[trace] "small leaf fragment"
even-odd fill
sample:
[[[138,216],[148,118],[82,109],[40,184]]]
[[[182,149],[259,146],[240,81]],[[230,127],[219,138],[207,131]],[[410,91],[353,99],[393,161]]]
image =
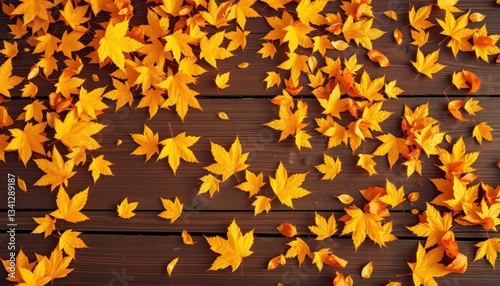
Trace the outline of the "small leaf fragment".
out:
[[[493,141],[493,137],[490,131],[494,131],[494,129],[485,122],[481,122],[474,127],[472,136],[482,145],[482,140],[484,139],[488,141]]]
[[[229,120],[229,119],[228,115],[224,112],[218,112],[217,114],[220,119],[225,120]]]
[[[168,272],[169,277],[171,277],[172,272],[177,263],[179,258],[178,257],[169,262],[166,268],[167,274]]]
[[[419,192],[412,192],[410,193],[409,193],[407,197],[409,202],[413,203],[414,202],[418,201],[420,194]]]
[[[391,65],[391,64],[388,58],[380,51],[376,49],[371,49],[367,54],[371,61],[378,63],[379,63],[380,67],[390,67]]]
[[[396,21],[398,20],[398,16],[395,11],[391,10],[389,10],[384,12],[384,15],[393,20]]]
[[[480,13],[476,12],[471,14],[470,13],[469,20],[473,23],[475,23],[480,22],[484,20],[486,16]]]
[[[278,226],[277,229],[280,233],[286,237],[293,237],[297,235],[298,235],[298,233],[295,225],[288,223],[285,222]]]
[[[25,181],[19,177],[17,177],[17,182],[18,186],[22,191],[27,192],[27,187]]]
[[[403,39],[403,35],[401,31],[400,30],[396,28],[393,33],[394,38],[398,44],[399,45],[401,45]]]
[[[373,261],[370,261],[369,263],[364,266],[361,272],[361,276],[366,279],[370,278],[373,271]]]
[[[352,203],[354,199],[353,197],[347,194],[342,194],[338,196],[337,197],[341,203],[348,205]]]
[[[239,64],[238,63],[238,68],[243,69],[247,68],[249,65],[249,63],[247,62],[243,62]]]
[[[184,244],[189,245],[194,245],[195,242],[193,240],[191,236],[186,230],[182,230],[182,235],[181,233],[182,239]]]

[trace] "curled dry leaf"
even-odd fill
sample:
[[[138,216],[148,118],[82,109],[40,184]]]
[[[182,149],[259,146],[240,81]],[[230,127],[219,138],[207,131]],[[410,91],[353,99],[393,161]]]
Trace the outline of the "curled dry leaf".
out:
[[[179,257],[176,257],[178,258],[174,258],[172,261],[171,260],[168,264],[166,268],[167,274],[168,274],[170,278],[172,274],[172,272],[178,261]]]
[[[191,236],[186,230],[182,230],[182,235],[181,233],[182,239],[184,244],[189,245],[194,245],[195,242],[193,240]]]
[[[338,196],[337,197],[341,203],[348,205],[352,203],[354,200],[355,199],[351,196],[347,194],[342,194]]]
[[[275,269],[280,265],[285,265],[286,263],[286,259],[284,255],[282,254],[279,255],[271,259],[268,264],[268,268],[266,269],[271,270]]]
[[[396,28],[393,33],[393,36],[396,41],[399,44],[397,45],[401,45],[403,39],[403,35],[401,31],[400,30]]]
[[[390,61],[389,60],[382,52],[376,49],[371,49],[367,54],[371,61],[379,63],[380,67],[390,67],[391,65]]]
[[[364,266],[361,272],[361,277],[362,277],[366,279],[370,278],[373,271],[373,261],[370,261],[369,263]]]
[[[389,10],[384,12],[384,15],[393,20],[396,21],[398,20],[398,16],[395,11],[391,10]]]
[[[419,192],[412,192],[410,193],[409,193],[407,197],[409,202],[413,202],[411,203],[418,201],[420,194]]]
[[[342,40],[338,40],[336,41],[332,41],[331,43],[332,45],[336,50],[343,51],[349,47],[349,44],[346,42]]]
[[[225,120],[229,120],[229,119],[228,115],[224,112],[218,112],[217,114],[220,119]]]
[[[469,20],[474,23],[480,22],[484,20],[486,16],[478,12],[476,12],[471,14],[470,13]]]
[[[288,223],[285,222],[278,226],[277,229],[281,234],[287,237],[293,237],[297,235],[298,235],[298,233],[295,225]]]
[[[453,116],[457,119],[461,121],[466,122],[470,120],[465,118],[464,118],[462,114],[459,109],[463,107],[465,105],[465,101],[463,100],[451,100],[448,105],[448,109]]]

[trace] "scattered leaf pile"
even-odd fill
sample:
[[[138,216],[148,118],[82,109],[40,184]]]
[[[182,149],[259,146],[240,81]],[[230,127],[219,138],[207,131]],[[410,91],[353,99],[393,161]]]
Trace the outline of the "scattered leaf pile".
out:
[[[458,1],[437,0],[422,6],[409,5],[406,11],[380,11],[397,27],[403,17],[410,22],[407,26],[385,31],[377,26],[371,0],[332,1],[326,0],[156,0],[146,1],[147,19],[137,19],[133,2],[126,0],[23,0],[2,2],[2,10],[10,19],[7,30],[13,40],[3,42],[0,70],[0,160],[5,161],[5,152],[15,152],[25,167],[32,160],[44,174],[33,184],[56,192],[57,209],[33,220],[38,224],[32,233],[55,237],[59,240],[51,254],[37,256],[32,263],[20,249],[15,264],[17,276],[6,280],[23,285],[44,285],[72,273],[70,265],[80,250],[88,247],[80,237],[81,232],[63,226],[64,221],[76,224],[91,219],[82,212],[91,192],[88,187],[70,197],[67,191],[76,166],[86,166],[95,184],[105,176],[113,176],[113,162],[100,153],[101,144],[94,138],[106,127],[98,118],[113,105],[117,111],[126,105],[147,108],[150,120],[162,109],[174,109],[183,122],[190,108],[201,110],[196,83],[208,71],[216,72],[213,85],[221,90],[232,86],[231,72],[218,72],[218,62],[245,52],[251,18],[263,18],[269,29],[260,40],[259,57],[271,61],[279,52],[284,60],[263,76],[262,88],[275,88],[277,95],[270,100],[276,107],[277,118],[262,125],[279,132],[279,142],[286,144],[292,137],[297,149],[312,148],[311,137],[324,136],[327,150],[342,145],[349,146],[358,166],[370,176],[378,174],[374,157],[385,156],[391,169],[397,164],[405,165],[408,177],[423,173],[422,156],[436,156],[444,176],[430,179],[439,193],[419,215],[419,223],[407,228],[426,241],[417,245],[416,262],[408,262],[416,285],[435,285],[434,278],[467,271],[466,249],[459,249],[454,232],[455,225],[480,226],[486,231],[495,231],[500,222],[500,188],[478,181],[473,165],[481,153],[467,151],[463,138],[455,138],[451,151],[442,147],[443,139],[450,143],[453,139],[442,129],[439,121],[429,116],[429,102],[413,108],[404,106],[399,133],[386,133],[380,125],[394,114],[384,109],[384,102],[405,93],[393,76],[374,77],[358,62],[359,52],[343,58],[333,56],[354,46],[367,52],[365,56],[382,68],[391,67],[391,57],[376,48],[378,39],[387,33],[394,35],[393,44],[400,45],[405,41],[417,46],[414,60],[406,64],[414,67],[416,77],[422,74],[430,78],[447,68],[439,60],[439,54],[449,50],[456,57],[461,53],[469,53],[478,59],[489,63],[500,51],[497,45],[500,35],[490,34],[483,23],[485,16],[471,9],[463,11],[456,6]],[[309,172],[317,171],[323,174],[322,180],[335,180],[344,167],[340,159],[324,153],[323,162],[312,170],[291,174],[280,161],[274,174],[266,178],[247,163],[248,155],[237,136],[229,147],[210,142],[213,163],[204,167],[206,174],[200,178],[199,195],[215,195],[230,177],[244,174],[244,181],[233,187],[249,194],[255,217],[279,202],[293,210],[295,201],[312,193],[302,186]],[[419,193],[406,194],[404,188],[387,180],[385,186],[371,186],[359,191],[366,202],[360,205],[347,193],[337,197],[345,205],[341,228],[333,214],[327,218],[317,212],[308,227],[317,240],[334,239],[336,235],[350,235],[356,250],[368,238],[381,247],[390,247],[390,242],[397,239],[392,233],[391,211],[405,201],[416,202]],[[164,138],[145,124],[143,132],[129,136],[138,145],[131,155],[166,160],[175,176],[181,163],[200,163],[191,149],[201,138],[184,132]],[[276,229],[291,240],[287,244],[289,250],[269,259],[268,271],[285,265],[288,259],[297,258],[299,267],[308,257],[320,272],[325,265],[342,268],[348,263],[329,248],[313,249],[298,235],[296,225],[285,222]],[[205,237],[211,249],[219,255],[208,270],[238,269],[246,257],[252,255],[253,229],[243,234],[234,219],[228,227],[227,237]],[[448,111],[460,122],[474,122],[472,135],[480,143],[493,140],[492,129],[487,122],[476,123],[473,117],[483,109],[477,99],[449,100]],[[481,79],[472,71],[463,69],[450,73],[450,88],[465,89],[471,94],[481,90]],[[500,248],[500,238],[492,237],[477,244],[476,260],[486,257],[493,267]],[[182,216],[183,204],[176,198],[159,198],[165,210],[157,215],[173,223]],[[131,220],[140,202],[129,202],[127,197],[117,204],[118,218]],[[17,93],[31,101],[16,118],[9,114],[8,103]],[[316,134],[307,131],[310,102],[321,106],[322,114],[313,114]],[[91,67],[104,68],[111,71],[83,79],[82,70]],[[381,142],[373,153],[360,152],[360,146],[367,140]],[[352,285],[353,279],[338,272],[333,279],[333,285]],[[15,72],[25,57],[33,60],[31,69],[24,74]],[[377,265],[370,261],[361,271],[361,277],[369,279]],[[171,258],[165,269],[168,275],[175,275],[174,267],[183,257]],[[181,236],[186,246],[196,243],[185,229]],[[309,90],[317,101],[306,101],[296,96]],[[431,31],[440,31],[442,43],[429,41]],[[51,90],[39,90],[38,85],[46,81],[51,84]],[[247,69],[252,63],[241,61],[237,68]],[[260,192],[263,185],[272,190],[272,196]],[[231,120],[225,112],[216,114],[221,120]],[[20,189],[27,191],[25,182],[18,178]],[[8,272],[9,261],[2,260]],[[386,285],[400,285],[397,281]]]

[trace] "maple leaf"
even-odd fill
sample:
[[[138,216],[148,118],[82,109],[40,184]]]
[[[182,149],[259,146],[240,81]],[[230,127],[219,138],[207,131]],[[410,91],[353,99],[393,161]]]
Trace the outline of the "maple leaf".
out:
[[[137,208],[138,204],[138,202],[128,202],[128,198],[127,197],[123,199],[123,201],[118,205],[117,206],[117,210],[119,218],[128,219],[136,215],[136,214],[132,212]]]
[[[17,128],[9,129],[10,133],[11,133],[13,138],[10,142],[5,148],[5,151],[13,151],[17,150],[20,158],[26,167],[27,162],[31,157],[33,152],[45,155],[45,151],[43,147],[42,143],[48,140],[43,134],[44,131],[47,124],[46,122],[39,123],[34,125],[29,121],[25,126],[23,130]]]
[[[390,232],[390,228],[384,229],[385,225],[390,226],[389,222],[383,226],[380,224],[383,218],[375,214],[369,213],[365,213],[355,206],[352,206],[344,208],[348,215],[340,219],[346,222],[341,235],[352,233],[352,238],[356,251],[368,234],[368,237],[381,246],[385,246],[385,243],[397,239]]]
[[[74,7],[72,2],[68,1],[64,6],[64,10],[60,10],[61,19],[74,30],[76,30],[78,26],[90,20],[90,18],[84,17],[87,13],[89,5],[81,6]]]
[[[16,273],[20,273],[19,269],[22,268],[26,269],[31,271],[35,265],[36,261],[29,263],[29,259],[28,258],[24,253],[21,247],[17,255],[16,254],[15,271]],[[15,275],[14,277],[10,276],[9,275],[6,279],[7,281],[20,283],[25,282],[24,281],[21,276],[22,275]],[[1,259],[3,265],[5,269],[8,273],[11,273],[11,266],[9,261]]]
[[[101,174],[103,175],[110,176],[114,176],[109,166],[113,164],[109,161],[104,159],[104,155],[101,155],[95,158],[92,158],[92,162],[89,165],[88,171],[92,171],[92,177],[94,181],[95,184],[97,180],[98,180]]]
[[[57,197],[56,202],[58,209],[50,213],[50,215],[56,218],[65,220],[69,222],[75,223],[84,221],[90,219],[79,211],[86,205],[88,194],[89,187],[82,191],[77,193],[70,199],[68,193],[62,188],[60,188]]]
[[[176,30],[173,34],[165,36],[166,43],[163,51],[171,51],[174,58],[177,62],[181,62],[181,54],[187,57],[194,57],[194,54],[190,45],[196,43],[196,39],[189,35],[184,33],[180,30]]]
[[[0,67],[0,94],[10,98],[10,94],[9,90],[13,88],[17,85],[22,82],[23,78],[18,76],[11,76],[12,72],[12,62],[11,58],[8,58]]]
[[[37,17],[42,20],[49,21],[49,16],[48,9],[55,7],[53,3],[47,0],[21,0],[22,3],[17,6],[11,13],[11,15],[23,15],[23,22],[24,26],[28,25],[31,22]]]
[[[242,153],[241,145],[238,136],[233,143],[228,152],[221,146],[215,143],[211,142],[211,152],[214,158],[217,163],[205,167],[205,169],[213,173],[218,175],[222,175],[222,182],[226,181],[231,175],[235,174],[240,171],[245,170],[249,165],[244,163],[248,159],[249,152]]]
[[[412,263],[407,263],[413,272],[413,281],[415,285],[437,285],[437,283],[434,279],[434,277],[441,277],[446,275],[450,273],[443,264],[438,263],[442,258],[444,251],[444,247],[438,247],[433,249],[426,253],[425,249],[424,249],[419,242],[416,257],[416,262]]]
[[[479,248],[476,253],[474,261],[481,259],[485,256],[494,269],[497,256],[497,252],[500,252],[500,238],[490,238],[486,240],[475,244],[475,246]]]
[[[301,22],[307,25],[311,23],[315,25],[322,25],[326,24],[326,20],[324,18],[321,13],[325,7],[329,0],[317,0],[313,2],[310,0],[302,0],[296,8],[297,14]]]
[[[146,162],[150,159],[153,154],[159,154],[159,147],[158,149],[159,141],[159,134],[154,132],[146,125],[144,125],[144,129],[143,134],[130,134],[134,141],[140,145],[130,155],[146,155]]]
[[[200,138],[196,136],[186,136],[186,132],[183,132],[174,137],[163,140],[159,143],[164,146],[159,154],[157,161],[164,158],[168,156],[168,162],[173,171],[174,175],[176,174],[176,171],[180,163],[181,157],[184,161],[192,163],[199,163],[193,152],[189,148],[195,144]]]
[[[78,248],[88,248],[88,246],[84,243],[82,239],[78,237],[81,233],[81,232],[72,231],[72,229],[68,229],[61,235],[59,239],[58,246],[61,251],[63,251],[70,257],[75,260],[76,260],[75,255],[75,249]]]
[[[497,231],[496,225],[500,224],[500,217],[499,219],[500,211],[500,203],[495,203],[489,206],[483,198],[479,207],[474,204],[469,202],[464,202],[462,205],[464,211],[466,215],[462,219],[473,224],[481,225],[484,229]]]
[[[251,197],[259,193],[261,187],[265,185],[263,181],[263,174],[262,172],[257,175],[251,171],[245,170],[245,176],[246,182],[244,182],[236,186],[235,187],[241,190],[249,193],[249,197]]]
[[[212,66],[217,69],[217,65],[216,60],[222,60],[233,56],[233,53],[224,48],[220,47],[226,32],[222,31],[217,33],[210,37],[210,39],[205,36],[201,39],[200,44],[200,50],[201,50],[199,58],[203,59]]]
[[[228,18],[231,19],[235,18],[238,25],[243,29],[245,28],[246,22],[246,18],[250,18],[261,17],[251,6],[255,4],[256,0],[240,0],[239,2],[231,6],[231,7],[229,11]]]
[[[42,257],[45,264],[46,274],[51,280],[59,278],[64,278],[75,269],[67,269],[71,261],[71,257],[69,256],[64,257],[62,252],[57,245],[51,253],[50,258],[45,257],[47,256]]]
[[[18,52],[18,44],[16,40],[13,44],[4,40],[3,43],[4,43],[4,47],[1,51],[0,49],[0,53],[4,54],[6,57],[11,58],[17,56]]]
[[[294,21],[292,15],[285,10],[284,10],[281,17],[274,16],[272,17],[266,17],[266,22],[267,20],[268,24],[274,29],[270,31],[261,39],[268,40],[279,40],[281,45],[282,42],[283,44],[283,39],[286,33],[287,32],[283,29],[287,26]]]
[[[473,34],[473,44],[472,49],[475,53],[477,58],[481,58],[486,62],[488,62],[488,56],[500,53],[500,48],[496,45],[499,39],[500,39],[500,35],[488,35],[486,25],[483,25],[478,31]]]
[[[405,155],[409,153],[409,148],[406,144],[406,138],[396,138],[393,134],[389,133],[387,134],[376,137],[379,141],[384,142],[374,151],[373,155],[378,156],[383,156],[387,154],[389,164],[391,171],[393,166],[399,158],[400,155]]]
[[[309,173],[302,173],[294,174],[289,177],[287,171],[281,161],[276,171],[275,178],[269,177],[271,187],[273,191],[276,195],[282,204],[294,208],[293,205],[292,199],[297,199],[305,196],[311,193],[304,188],[300,187],[304,181],[306,176]]]
[[[472,46],[468,40],[472,37],[476,30],[467,28],[466,27],[468,24],[470,11],[456,19],[454,17],[451,11],[447,11],[445,17],[444,21],[437,19],[438,24],[443,28],[442,34],[450,37],[451,38],[447,46],[452,48],[452,51],[455,57],[456,57],[459,50],[464,51],[472,51]]]
[[[458,0],[437,0],[437,5],[440,9],[455,13],[458,12],[462,12],[462,11],[454,6],[457,4]]]
[[[482,144],[482,142],[483,138],[489,141],[493,141],[493,138],[491,132],[495,130],[486,123],[488,122],[481,122],[475,126],[472,134],[475,139],[481,144]]]
[[[278,142],[282,141],[291,135],[296,137],[296,145],[300,151],[301,147],[312,148],[308,140],[311,136],[307,135],[304,140],[297,140],[301,138],[297,135],[299,135],[303,128],[305,128],[308,124],[301,122],[307,117],[308,105],[305,101],[300,100],[297,105],[297,108],[295,112],[292,112],[292,108],[280,104],[279,113],[280,118],[264,124],[264,125],[277,130],[282,131]]]
[[[316,212],[315,213],[315,224],[317,225],[309,226],[308,227],[311,232],[312,232],[317,235],[316,240],[323,240],[332,236],[337,231],[335,218],[333,214],[326,220],[325,217],[322,216]]]
[[[329,248],[323,248],[316,252],[313,252],[313,258],[312,263],[316,265],[319,271],[321,271],[323,267],[324,263],[325,264],[336,267],[340,267],[344,268],[347,264],[348,262],[345,260],[338,257],[332,253],[331,253]]]
[[[22,109],[26,111],[25,118],[26,123],[28,120],[33,119],[38,122],[42,122],[43,118],[43,114],[42,111],[47,109],[48,108],[43,105],[43,101],[36,100],[29,104],[27,105]]]
[[[179,197],[175,197],[174,201],[167,199],[160,198],[162,202],[164,209],[165,207],[165,211],[161,212],[158,216],[165,219],[170,219],[172,224],[174,222],[181,216],[183,208],[183,204],[181,204],[179,199],[177,198]]]
[[[269,43],[262,43],[262,48],[257,52],[261,54],[262,54],[262,58],[266,58],[269,57],[272,59],[273,59],[275,54],[276,54],[277,50],[274,44],[267,42]],[[270,73],[268,72],[267,72],[268,74]],[[279,84],[279,81],[278,82]]]
[[[413,5],[409,13],[409,17],[410,23],[411,26],[418,30],[424,30],[435,25],[427,20],[429,16],[432,9],[432,5],[427,5],[420,8],[416,11],[415,12],[415,8]]]
[[[125,36],[128,29],[129,24],[128,20],[122,22],[116,23],[110,22],[107,27],[104,35],[99,41],[99,46],[97,52],[98,52],[99,62],[103,62],[108,56],[120,70],[124,70],[125,66],[125,57],[123,53],[133,52],[143,47],[143,44],[129,37]]]
[[[44,217],[33,217],[33,219],[38,225],[32,232],[32,234],[37,234],[44,233],[44,238],[46,238],[54,231],[56,227],[55,226],[56,219],[52,218],[48,215],[46,213]]]
[[[286,4],[290,3],[293,0],[260,0],[260,1],[265,3],[275,10],[284,9]]]
[[[228,1],[223,2],[218,6],[214,0],[210,0],[207,7],[208,11],[201,11],[200,13],[203,18],[209,23],[217,28],[228,25],[228,21],[232,19],[228,17],[228,12],[232,5],[234,0]]]
[[[216,253],[220,254],[213,263],[209,270],[217,270],[226,268],[231,266],[233,272],[240,266],[244,258],[249,256],[254,252],[250,250],[254,242],[253,229],[243,235],[234,218],[228,229],[227,234],[227,240],[219,236],[211,237],[205,237],[211,248],[210,249]]]
[[[266,269],[271,270],[275,269],[280,265],[285,265],[286,263],[286,259],[284,255],[282,254],[279,255],[271,259],[268,264],[268,268]]]
[[[425,248],[429,248],[435,245],[442,246],[442,238],[451,227],[452,225],[452,216],[450,212],[445,213],[441,216],[438,210],[428,203],[426,203],[427,207],[425,212],[426,218],[426,222],[422,222],[416,225],[411,227],[406,227],[416,235],[422,237],[427,237]]]
[[[286,244],[291,247],[287,250],[287,251],[285,255],[286,258],[292,258],[297,257],[300,269],[301,265],[305,259],[306,254],[309,258],[313,258],[313,256],[307,243],[300,238],[296,238],[296,239]]]
[[[441,143],[444,137],[445,132],[439,132],[439,125],[431,126],[433,125],[429,124],[422,129],[420,133],[415,133],[415,140],[422,148],[428,156],[440,154],[437,145]]]
[[[58,118],[54,118],[54,128],[56,132],[54,136],[55,139],[59,139],[65,145],[70,148],[81,147],[88,150],[94,150],[101,147],[99,143],[94,139],[91,136],[96,134],[102,130],[107,125],[89,121],[81,121],[78,117],[77,110],[75,109],[66,114],[64,121],[62,121]]]
[[[417,53],[416,63],[412,61],[413,66],[417,69],[418,72],[424,74],[430,78],[432,78],[433,74],[438,72],[447,66],[435,62],[438,60],[439,53],[439,49],[431,53],[424,57],[424,54],[418,48]]]
[[[278,68],[279,68],[291,71],[291,78],[293,82],[298,82],[301,72],[309,73],[309,69],[307,63],[309,57],[305,55],[297,54],[293,52],[288,53],[287,51],[287,55],[288,59],[279,65]]]
[[[215,82],[218,88],[223,89],[224,89],[230,86],[226,83],[229,81],[230,73],[231,72],[225,72],[227,73],[217,74],[217,75],[215,79]]]
[[[471,72],[466,70],[463,70],[457,73],[454,72],[452,78],[452,82],[458,89],[465,88],[471,88],[468,92],[469,94],[478,91],[481,85],[481,81],[477,76],[477,75]],[[470,104],[472,103],[472,98],[467,101],[469,103],[469,107],[466,106],[465,108],[471,108]],[[477,110],[476,110],[471,114],[468,110],[469,114],[474,115],[474,112],[477,111],[482,110],[482,108]],[[473,109],[477,106],[473,105]],[[478,101],[473,101],[477,104]]]
[[[24,282],[23,283],[19,283],[18,285],[27,286],[38,285],[42,286],[45,285],[51,281],[51,278],[48,276],[46,276],[46,272],[45,261],[41,260],[43,261],[38,262],[33,271],[33,272],[30,270],[26,268],[20,267],[19,270],[19,275]]]
[[[74,163],[71,159],[65,162],[57,149],[55,144],[52,151],[52,162],[46,159],[36,159],[34,160],[38,167],[46,173],[46,174],[36,181],[34,185],[37,186],[42,186],[51,185],[51,192],[55,187],[65,185],[67,188],[68,184],[68,179],[72,177],[77,171],[73,171]]]
[[[271,209],[271,201],[272,199],[265,196],[255,196],[255,200],[252,204],[253,207],[254,205],[254,216],[261,213],[261,212],[266,211],[267,214]]]
[[[151,119],[155,116],[157,112],[159,107],[163,105],[165,103],[165,99],[163,96],[163,91],[155,88],[146,91],[142,93],[144,96],[140,101],[137,106],[136,108],[143,108],[148,107],[150,116],[149,120],[150,119]]]
[[[363,71],[360,82],[354,84],[354,86],[356,93],[365,98],[371,101],[375,100],[377,101],[384,100],[383,95],[378,92],[384,87],[385,76],[371,80],[370,77],[366,71]]]
[[[304,48],[310,48],[314,45],[311,39],[308,34],[315,29],[307,25],[300,21],[296,21],[282,29],[285,31],[285,35],[283,38],[283,42],[288,42],[289,52],[293,53],[299,45]]]
[[[221,180],[220,180],[211,174],[208,174],[199,179],[202,181],[198,194],[209,192],[210,196],[211,197],[217,192],[219,191],[220,187]]]
[[[470,166],[476,161],[479,156],[479,152],[473,152],[466,154],[466,146],[461,136],[453,146],[451,154],[447,151],[443,149],[439,148],[439,158],[443,165],[438,167],[446,172],[446,178],[451,181],[453,177],[458,176],[464,173],[470,173],[476,170]]]
[[[404,196],[404,188],[402,185],[400,188],[396,188],[394,184],[390,182],[386,179],[386,190],[387,194],[384,195],[380,197],[379,196],[379,200],[384,203],[391,206],[393,208],[405,201]]]
[[[246,46],[247,41],[246,38],[250,33],[250,31],[244,31],[242,30],[238,27],[236,31],[225,33],[225,37],[231,41],[228,45],[227,50],[229,51],[233,51],[240,47],[244,50]]]
[[[342,168],[342,165],[340,160],[337,156],[337,160],[335,160],[330,156],[326,154],[324,154],[324,164],[316,165],[315,168],[324,175],[321,180],[333,180],[336,176],[337,174],[341,172]]]
[[[112,100],[116,100],[116,107],[115,111],[117,111],[128,103],[129,106],[131,106],[134,100],[133,94],[130,90],[130,86],[128,82],[122,82],[113,78],[112,82],[115,89],[108,92],[103,95],[104,98],[107,98]],[[140,80],[141,76],[143,76],[147,73],[144,72],[137,78],[136,83]]]
[[[325,110],[321,113],[324,114],[328,114],[335,117],[339,119],[341,119],[341,115],[340,114],[348,109],[348,105],[347,100],[343,99],[340,99],[341,95],[340,89],[340,85],[337,84],[333,89],[326,100],[326,98],[319,98],[318,100],[323,108]]]
[[[353,280],[351,276],[344,277],[344,275],[338,272],[336,272],[336,275],[333,281],[333,285],[336,286],[353,286]]]
[[[196,82],[196,79],[191,75],[180,69],[175,75],[168,75],[166,79],[156,85],[158,87],[168,91],[168,98],[161,107],[166,107],[176,105],[176,110],[182,121],[183,121],[186,115],[188,110],[188,106],[194,108],[202,110],[199,103],[195,96],[199,94],[188,87],[188,84]]]
[[[374,166],[377,165],[375,161],[372,159],[374,156],[370,154],[360,154],[362,153],[358,154],[359,159],[357,163],[357,166],[360,166],[368,172],[370,176],[376,174],[378,174],[375,169]]]
[[[79,101],[75,105],[79,117],[84,119],[86,115],[93,119],[97,119],[98,114],[102,113],[102,110],[109,108],[106,104],[102,102],[102,95],[106,87],[97,88],[92,90],[93,91],[87,92],[86,88],[81,87],[79,94]]]

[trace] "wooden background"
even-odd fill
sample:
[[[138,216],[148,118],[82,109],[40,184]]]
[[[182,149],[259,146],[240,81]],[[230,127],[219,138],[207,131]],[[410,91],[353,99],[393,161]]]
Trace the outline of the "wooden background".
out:
[[[174,111],[161,109],[151,121],[146,109],[135,109],[139,96],[131,107],[126,106],[114,113],[113,102],[105,101],[113,107],[99,117],[99,122],[108,125],[96,138],[103,148],[90,152],[87,157],[103,155],[113,163],[112,170],[115,176],[102,176],[95,185],[86,166],[76,168],[77,174],[70,180],[68,192],[72,195],[90,186],[89,199],[83,211],[91,220],[77,224],[65,223],[62,228],[84,232],[81,236],[89,248],[77,251],[76,258],[70,266],[75,269],[66,279],[54,281],[55,285],[275,285],[280,282],[286,285],[331,285],[335,271],[352,276],[356,284],[384,285],[390,281],[399,281],[406,285],[412,284],[408,262],[414,262],[418,242],[424,242],[405,228],[418,223],[418,217],[410,213],[411,209],[425,210],[425,202],[433,199],[439,193],[428,178],[442,177],[444,173],[436,167],[436,158],[425,159],[423,176],[414,175],[407,179],[405,167],[398,162],[390,172],[386,157],[376,157],[378,175],[369,177],[366,171],[356,166],[357,158],[346,146],[326,150],[327,139],[315,131],[314,117],[321,117],[321,108],[307,87],[297,96],[310,104],[307,132],[313,135],[312,149],[297,150],[291,138],[277,144],[280,133],[261,125],[277,118],[277,108],[268,100],[281,92],[278,88],[265,89],[265,71],[281,71],[275,67],[285,60],[282,48],[273,60],[259,58],[260,40],[269,28],[264,18],[248,20],[247,30],[251,31],[245,52],[238,50],[235,57],[218,62],[219,72],[231,71],[230,87],[219,91],[213,82],[217,71],[204,64],[210,72],[201,76],[196,87],[203,111],[190,109],[183,124]],[[355,53],[372,78],[385,75],[388,80],[398,79],[398,85],[407,92],[398,99],[384,103],[384,109],[395,112],[382,126],[385,132],[398,133],[404,104],[412,108],[429,101],[431,116],[442,122],[441,129],[451,135],[454,141],[463,135],[468,151],[482,151],[474,166],[482,181],[495,187],[500,184],[500,170],[495,166],[500,159],[500,145],[496,142],[484,142],[482,146],[471,138],[474,122],[461,122],[452,117],[447,110],[448,99],[467,98],[466,92],[451,87],[451,74],[462,69],[472,70],[482,81],[481,88],[475,97],[485,109],[474,118],[475,122],[487,121],[494,129],[493,137],[498,140],[500,133],[500,106],[495,96],[500,94],[499,65],[476,60],[473,53],[462,53],[455,59],[450,50],[442,43],[439,62],[448,66],[432,79],[417,74],[410,62],[415,59],[416,47],[410,44],[409,29],[404,30],[406,37],[402,45],[397,45],[392,38],[392,30],[407,26],[409,5],[423,5],[429,1],[373,1],[375,26],[388,32],[373,45],[389,57],[393,66],[383,69],[369,61],[364,49],[352,47],[343,52],[328,52],[330,57],[349,57]],[[207,173],[203,167],[213,163],[210,147],[210,140],[228,148],[238,135],[244,152],[249,152],[249,170],[273,176],[280,160],[291,174],[310,171],[303,186],[313,193],[294,202],[294,210],[273,202],[272,212],[254,217],[248,194],[233,188],[238,182],[234,176],[221,185],[221,192],[210,198],[207,194],[197,195],[201,177]],[[388,243],[386,248],[380,248],[368,240],[355,252],[351,237],[335,235],[332,241],[316,242],[306,226],[314,224],[314,210],[328,216],[332,211],[337,219],[343,215],[343,206],[334,196],[342,194],[352,194],[358,207],[363,207],[363,200],[358,190],[371,186],[384,186],[386,179],[405,188],[405,193],[420,191],[420,201],[411,204],[406,202],[390,213],[397,241]],[[48,255],[57,242],[56,238],[30,234],[36,225],[32,218],[41,216],[54,210],[56,193],[44,188],[30,186],[43,174],[31,160],[26,169],[13,152],[5,154],[7,163],[0,163],[0,182],[2,191],[7,187],[7,172],[20,177],[29,185],[29,193],[16,193],[17,247],[21,246],[31,260],[35,259],[34,252]],[[182,161],[175,177],[165,160],[144,162],[145,157],[129,155],[137,146],[128,133],[142,133],[144,122],[163,139],[170,137],[169,123],[175,135],[181,132],[202,137],[192,149],[201,163],[191,164]],[[269,259],[287,250],[286,243],[292,240],[281,236],[275,228],[284,221],[297,225],[300,237],[309,242],[312,250],[328,247],[338,256],[349,261],[345,270],[326,266],[320,273],[308,258],[300,269],[295,259],[289,259],[286,265],[271,271],[266,270]],[[218,254],[212,252],[203,236],[226,235],[226,229],[234,217],[244,233],[255,228],[254,254],[244,260],[241,270],[206,271]],[[473,263],[477,242],[499,234],[476,227],[456,226],[454,230],[461,251],[469,257],[469,266],[465,275],[451,274],[437,280],[442,285],[497,285],[498,273],[484,259]],[[489,33],[500,33],[499,7],[492,1],[469,1],[459,1],[458,7],[484,13]],[[332,181],[320,181],[321,175],[313,166],[322,163],[323,152],[341,158],[344,170]],[[112,84],[107,75],[113,71],[113,66],[101,69],[88,65],[79,76],[87,79],[84,85],[85,89]],[[160,197],[173,199],[176,195],[184,205],[183,217],[172,224],[156,216],[163,210]],[[136,216],[129,220],[117,220],[116,206],[125,197],[139,202]],[[6,191],[0,192],[0,241],[2,258],[7,258],[6,245]],[[26,76],[36,59],[23,52],[14,62],[14,75]],[[21,99],[15,92],[11,101],[5,104],[14,119],[31,99]],[[56,89],[48,82],[37,78],[40,89],[37,99],[48,100],[47,95]],[[146,4],[138,3],[133,20],[135,25],[145,22]],[[375,267],[371,280],[360,278],[361,268],[372,259]],[[197,243],[193,246],[183,244],[180,235],[183,229],[187,229]],[[6,31],[7,17],[3,14],[0,18],[0,39],[12,39]],[[436,49],[444,37],[434,36],[424,48],[424,53]],[[168,262],[176,256],[180,259],[170,279],[164,270]],[[380,143],[370,139],[359,148],[365,153],[372,153]],[[258,2],[255,7],[263,15],[281,15]],[[382,13],[391,9],[397,11],[400,21],[389,21]],[[231,120],[221,121],[215,113],[225,111]],[[100,83],[91,82],[91,73],[99,73]],[[247,69],[238,69],[237,65],[244,61],[251,63]],[[267,183],[262,192],[270,196],[272,191]],[[25,39],[20,39],[20,50],[27,46]],[[437,35],[440,30],[435,27],[430,29],[432,35]],[[118,138],[124,142],[121,146],[114,146]],[[444,17],[442,12],[432,12],[437,17]],[[327,6],[335,12],[337,3]],[[80,52],[84,56],[90,49]],[[22,126],[22,121],[13,126]],[[243,179],[243,172],[237,175]]]

